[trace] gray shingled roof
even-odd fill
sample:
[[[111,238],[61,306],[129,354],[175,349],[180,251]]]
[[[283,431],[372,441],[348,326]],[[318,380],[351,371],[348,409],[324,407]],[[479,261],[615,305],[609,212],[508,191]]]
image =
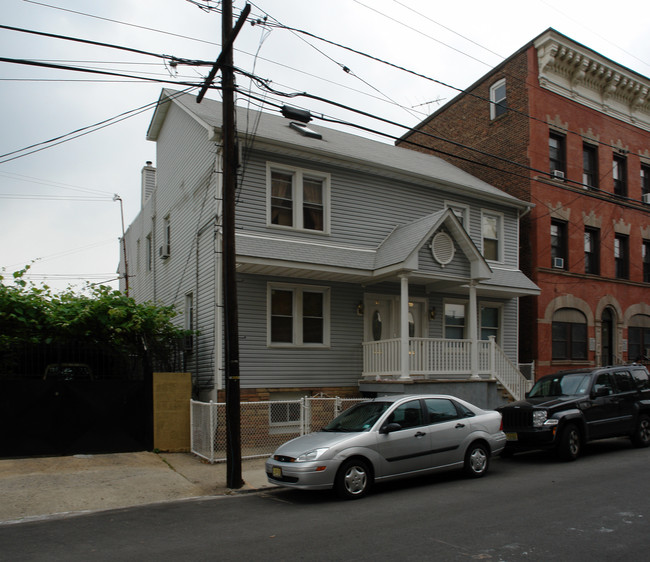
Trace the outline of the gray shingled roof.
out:
[[[309,128],[322,134],[322,140],[304,136],[290,127],[288,119],[268,113],[237,107],[237,126],[240,133],[245,135],[247,127],[254,130],[256,139],[293,147],[298,150],[315,152],[343,160],[355,160],[366,165],[371,164],[379,169],[388,169],[420,181],[447,185],[484,199],[496,200],[503,204],[525,209],[530,205],[469,174],[438,157],[309,123]],[[221,103],[205,98],[197,105],[195,95],[183,94],[165,88],[161,94],[161,101],[170,96],[208,129],[221,127],[222,120]],[[159,105],[150,125],[147,138],[155,141],[166,110],[164,105]]]
[[[538,286],[519,270],[504,269],[492,267],[493,274],[491,278],[481,281],[481,285],[496,287],[506,287],[509,289],[517,289],[521,291],[526,291],[532,294],[539,294],[540,290]]]
[[[406,260],[423,240],[443,214],[444,210],[423,217],[406,224],[398,227],[385,239],[378,249],[375,264],[377,269],[391,265]]]

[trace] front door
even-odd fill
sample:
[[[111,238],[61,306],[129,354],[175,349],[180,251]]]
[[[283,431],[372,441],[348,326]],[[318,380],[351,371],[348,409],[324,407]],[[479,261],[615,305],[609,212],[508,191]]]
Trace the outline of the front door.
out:
[[[376,341],[400,338],[400,305],[399,298],[388,296],[377,296],[366,299],[364,306],[364,341]],[[410,301],[408,311],[408,337],[425,337],[425,324],[424,317],[425,303],[421,301]]]
[[[397,337],[397,333],[395,333],[395,323],[393,320],[393,304],[390,298],[381,297],[366,299],[364,318],[364,341],[377,341],[391,339]]]

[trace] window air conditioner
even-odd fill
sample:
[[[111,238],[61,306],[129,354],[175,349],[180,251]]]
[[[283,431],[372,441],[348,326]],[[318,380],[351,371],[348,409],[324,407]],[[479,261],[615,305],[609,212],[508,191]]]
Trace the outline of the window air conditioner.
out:
[[[167,259],[170,255],[169,252],[165,246],[161,246],[159,249],[159,257],[163,259]]]
[[[564,171],[558,170],[553,170],[553,174],[552,174],[554,178],[563,180],[565,178],[565,174]]]
[[[644,203],[649,204],[650,204],[650,193],[646,193],[642,195],[642,199]]]
[[[564,269],[564,259],[560,257],[554,257],[552,261],[552,265],[554,269],[555,268]]]

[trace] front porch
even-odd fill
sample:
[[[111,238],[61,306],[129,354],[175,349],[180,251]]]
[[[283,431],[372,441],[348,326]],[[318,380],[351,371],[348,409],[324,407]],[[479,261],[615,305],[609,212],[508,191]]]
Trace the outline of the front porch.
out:
[[[447,339],[419,338],[409,337],[407,341],[397,338],[363,343],[363,377],[364,381],[447,381],[497,381],[516,400],[523,399],[526,392],[532,387],[532,381],[527,379],[505,354],[492,337],[488,340]],[[403,349],[407,352],[408,359],[403,361]]]

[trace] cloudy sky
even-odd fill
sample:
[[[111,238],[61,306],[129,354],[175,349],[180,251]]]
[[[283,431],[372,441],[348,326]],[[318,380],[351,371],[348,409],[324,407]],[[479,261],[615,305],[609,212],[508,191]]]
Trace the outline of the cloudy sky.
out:
[[[162,55],[197,61],[214,61],[220,52],[220,11],[204,10],[199,5],[221,6],[217,1],[193,0],[3,0],[0,25],[94,41],[144,51],[150,55],[53,38],[0,28],[0,108],[2,119],[0,142],[0,266],[7,275],[33,262],[30,279],[57,289],[104,281],[115,287],[121,230],[120,201],[113,201],[115,193],[121,197],[127,226],[140,209],[140,170],[147,160],[155,161],[155,144],[144,139],[161,87],[184,88],[181,82],[199,83],[209,70],[206,66],[171,65]],[[496,3],[480,1],[396,0],[254,0],[251,16],[276,25],[245,25],[236,41],[235,65],[272,83],[274,89],[286,92],[307,92],[383,117],[406,127],[412,126],[550,26],[632,70],[650,77],[650,19],[646,0],[628,0],[622,10],[603,0],[506,0]],[[293,104],[400,136],[406,129],[362,118],[343,109],[297,97]],[[114,76],[20,64],[12,61],[28,61],[97,70],[122,76]],[[331,44],[346,46],[428,77],[421,78]],[[266,94],[240,76],[238,86],[261,97]],[[280,28],[277,24],[304,30],[331,43]],[[244,7],[243,0],[235,0],[235,14]],[[214,89],[207,96],[220,99]]]

